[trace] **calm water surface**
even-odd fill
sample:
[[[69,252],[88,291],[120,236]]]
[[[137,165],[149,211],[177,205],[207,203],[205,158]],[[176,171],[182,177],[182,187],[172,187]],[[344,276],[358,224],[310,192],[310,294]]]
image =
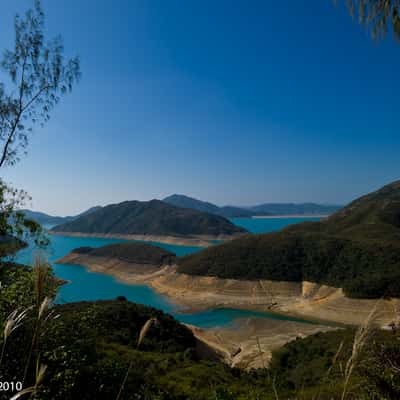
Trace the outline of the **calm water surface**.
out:
[[[230,220],[237,225],[246,229],[250,232],[255,233],[265,233],[270,232],[277,231],[289,225],[298,223],[306,221],[318,221],[322,218],[314,217],[310,217],[306,218],[234,218]]]
[[[202,327],[214,327],[228,325],[238,318],[251,317],[256,317],[302,321],[296,319],[269,313],[232,309],[216,309],[189,314],[182,312],[177,305],[147,286],[141,285],[129,285],[118,281],[111,276],[87,271],[83,266],[66,264],[58,265],[53,262],[69,253],[72,249],[82,246],[98,247],[123,241],[119,239],[51,236],[51,244],[47,251],[48,260],[53,266],[56,275],[65,280],[72,282],[62,286],[57,297],[57,302],[61,303],[87,300],[114,299],[118,296],[124,296],[131,301],[155,307],[171,314],[180,321]],[[290,224],[305,220],[297,218],[273,219],[256,219],[238,218],[233,220],[234,223],[245,228],[254,233],[269,232],[280,229]],[[153,243],[173,252],[179,256],[189,254],[202,249],[198,247],[180,246],[157,243]],[[33,248],[28,248],[19,252],[17,261],[24,263],[31,264],[33,256]]]

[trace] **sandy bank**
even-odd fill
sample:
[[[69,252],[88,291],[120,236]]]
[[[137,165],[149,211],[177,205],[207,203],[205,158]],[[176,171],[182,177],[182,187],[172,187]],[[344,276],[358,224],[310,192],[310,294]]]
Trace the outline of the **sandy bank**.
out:
[[[114,258],[96,257],[71,253],[57,262],[84,265],[92,271],[109,274],[126,283],[149,285],[158,292],[171,298],[174,302],[194,310],[224,307],[274,312],[316,320],[327,321],[335,323],[356,325],[364,322],[375,307],[375,318],[377,325],[386,325],[395,319],[400,307],[400,299],[373,300],[363,299],[354,299],[346,297],[341,289],[309,282],[283,282],[262,280],[256,281],[250,281],[200,276],[195,276],[177,273],[174,266],[166,266],[162,267],[134,265]]]
[[[163,243],[175,245],[185,246],[206,247],[211,245],[215,241],[225,241],[234,239],[244,235],[245,234],[223,235],[214,236],[206,235],[202,235],[179,237],[172,236],[142,235],[109,234],[92,234],[77,232],[59,232],[50,230],[49,233],[53,235],[72,237],[83,237],[106,238],[110,238],[127,240],[131,240]]]
[[[224,307],[273,312],[316,321],[326,321],[342,324],[358,324],[363,323],[375,307],[375,322],[381,326],[386,325],[395,319],[400,307],[399,299],[383,300],[367,300],[345,298],[342,289],[306,282],[244,281],[194,276],[177,273],[175,266],[162,266],[132,264],[114,258],[96,257],[71,253],[57,262],[62,263],[84,265],[91,271],[109,274],[124,282],[134,284],[147,284],[158,292],[171,298],[173,302],[185,306],[191,310],[197,310]],[[210,347],[219,354],[220,358],[230,365],[245,368],[254,368],[266,365],[269,361],[273,350],[298,337],[303,337],[321,331],[337,329],[321,322],[313,324],[267,318],[251,318],[238,319],[235,326],[207,329],[189,326],[204,348]]]
[[[269,301],[264,300],[264,306],[248,301],[253,297],[244,291],[248,290],[244,287],[236,288],[229,285],[233,291],[229,290],[224,283],[217,285],[213,278],[196,278],[206,280],[197,285],[192,277],[176,273],[174,267],[166,266],[160,267],[148,264],[144,265],[128,263],[114,258],[96,257],[75,253],[71,253],[58,261],[58,263],[77,264],[86,266],[91,271],[109,274],[124,282],[135,284],[148,284],[156,290],[170,297],[175,302],[193,309],[215,308],[221,306],[237,307],[249,309],[268,310]],[[317,332],[330,330],[335,328],[320,324],[312,324],[276,319],[265,319],[252,317],[238,319],[233,326],[208,329],[201,329],[194,326],[188,325],[198,340],[200,352],[212,353],[216,352],[221,360],[232,366],[249,369],[262,367],[268,364],[273,350],[298,337],[304,337]],[[207,290],[206,287],[208,283],[210,286]],[[172,285],[174,278],[176,283]],[[189,283],[187,287],[181,287]]]
[[[207,346],[212,348],[224,362],[233,367],[248,369],[265,367],[269,363],[273,351],[281,347],[286,343],[318,332],[331,330],[336,328],[321,325],[307,324],[290,321],[256,318],[243,318],[236,321],[233,326],[226,328],[221,328],[203,329],[193,326],[187,325],[192,331],[198,340],[203,342]]]

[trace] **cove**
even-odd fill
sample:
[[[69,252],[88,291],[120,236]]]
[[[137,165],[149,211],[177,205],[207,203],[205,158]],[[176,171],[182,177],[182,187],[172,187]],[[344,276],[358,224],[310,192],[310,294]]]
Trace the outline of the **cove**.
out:
[[[157,308],[172,315],[179,321],[205,328],[218,327],[229,325],[238,318],[254,317],[305,322],[309,321],[284,316],[273,313],[221,308],[198,312],[190,314],[184,312],[175,304],[146,285],[132,285],[121,282],[109,275],[91,272],[79,265],[55,264],[54,261],[69,253],[74,248],[84,246],[98,247],[123,241],[119,239],[85,237],[73,237],[50,235],[51,244],[46,251],[47,260],[52,264],[55,274],[60,278],[69,282],[61,287],[56,298],[57,303],[114,299],[119,296],[124,296],[130,301],[143,304]],[[197,247],[181,246],[157,243],[153,243],[175,253],[180,256],[192,253],[201,250]],[[18,253],[16,261],[27,264],[32,264],[34,250],[31,246]],[[265,224],[264,220],[245,221],[242,217],[240,222],[252,225],[254,230],[266,229],[273,231],[276,224]]]

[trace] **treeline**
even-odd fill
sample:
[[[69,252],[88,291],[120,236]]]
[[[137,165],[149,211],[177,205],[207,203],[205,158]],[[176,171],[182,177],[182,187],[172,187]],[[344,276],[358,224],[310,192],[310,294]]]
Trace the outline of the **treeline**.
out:
[[[104,257],[115,258],[127,262],[137,264],[148,264],[160,266],[167,264],[172,264],[176,258],[175,254],[157,246],[138,242],[127,242],[125,243],[119,243],[103,246],[98,248],[86,247],[80,247],[73,250],[72,252],[97,257]]]
[[[343,288],[347,296],[361,298],[400,297],[400,248],[394,244],[374,241],[356,241],[318,233],[312,233],[283,231],[278,233],[249,236],[206,249],[200,252],[179,259],[179,272],[197,275],[203,275],[246,280],[256,280],[260,279],[282,281],[310,281]]]

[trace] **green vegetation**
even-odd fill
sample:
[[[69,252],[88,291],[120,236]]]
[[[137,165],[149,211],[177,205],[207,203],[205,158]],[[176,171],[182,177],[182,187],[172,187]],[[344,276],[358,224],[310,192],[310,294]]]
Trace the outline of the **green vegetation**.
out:
[[[73,253],[83,254],[96,257],[106,257],[115,258],[129,263],[138,264],[148,264],[160,266],[163,265],[171,265],[175,260],[176,255],[160,247],[144,243],[134,242],[128,242],[126,243],[120,243],[103,246],[98,248],[86,247],[82,247],[72,250]]]
[[[317,334],[303,339],[298,339],[275,351],[269,368],[248,372],[229,367],[221,362],[203,359],[203,353],[190,330],[159,310],[128,302],[122,297],[114,301],[82,302],[51,306],[47,300],[55,294],[54,278],[46,265],[38,264],[33,269],[9,263],[0,265],[2,288],[0,295],[0,326],[1,330],[0,347],[4,349],[0,362],[0,381],[24,381],[24,388],[32,388],[32,398],[47,400],[80,398],[85,399],[115,399],[122,387],[121,399],[207,400],[211,399],[230,400],[315,399],[341,399],[346,381],[346,367],[351,358],[353,369],[346,386],[345,399],[394,399],[400,396],[400,377],[396,370],[400,366],[399,349],[400,332],[396,326],[391,332],[353,330],[349,329]],[[19,322],[5,335],[7,322],[14,311],[19,310],[13,317],[23,314]],[[43,373],[37,386],[36,365],[41,365]],[[357,332],[367,332],[361,347]],[[0,392],[0,399],[10,399],[11,392]]]
[[[0,63],[0,67],[7,77],[7,85],[0,83],[0,168],[12,165],[19,161],[20,154],[24,152],[29,142],[29,138],[35,125],[42,125],[49,120],[51,111],[61,99],[65,93],[72,90],[73,86],[80,77],[80,65],[79,58],[65,59],[63,55],[64,49],[60,35],[47,42],[44,32],[44,14],[39,1],[35,1],[35,7],[27,11],[24,17],[17,15],[15,19],[15,43],[12,49],[2,52],[3,56]]]
[[[237,234],[246,232],[245,230],[236,226],[229,221],[222,217],[188,209],[176,207],[157,200],[153,200],[148,202],[128,201],[117,204],[108,205],[88,215],[85,215],[71,222],[54,227],[52,231],[59,232],[79,232],[83,233],[141,235],[146,234],[150,235],[171,236],[181,237],[193,235],[209,235],[213,236]]]
[[[299,281],[306,280],[343,288],[347,296],[366,298],[376,298],[384,296],[400,297],[400,182],[395,182],[355,201],[326,220],[319,222],[309,222],[291,226],[280,232],[260,235],[249,235],[202,251],[179,259],[179,272],[197,275],[206,275],[224,278],[247,279],[251,280],[266,279],[285,281]]]
[[[25,191],[15,189],[4,183],[0,177],[0,258],[13,255],[20,249],[26,246],[26,240],[31,239],[39,246],[43,246],[47,244],[47,240],[41,227],[38,223],[30,219],[26,218],[24,214],[18,210],[19,206],[25,202],[28,197]]]
[[[113,301],[84,302],[50,306],[44,300],[54,295],[53,287],[43,284],[53,282],[51,275],[42,275],[22,266],[11,264],[2,264],[0,270],[3,285],[0,298],[0,328],[5,331],[6,318],[15,310],[27,310],[27,314],[7,338],[4,355],[0,363],[0,381],[22,381],[25,369],[28,364],[24,387],[31,387],[35,382],[35,363],[46,366],[45,373],[35,392],[35,399],[69,399],[77,397],[84,399],[115,399],[128,369],[131,365],[121,399],[192,399],[207,400],[211,398],[238,399],[256,399],[255,393],[266,394],[262,398],[269,399],[272,392],[265,372],[249,373],[231,368],[219,362],[202,360],[193,335],[190,330],[162,312],[153,308],[128,302],[123,298]],[[148,320],[156,318],[144,335],[143,328]],[[0,399],[10,399],[10,393],[2,392]],[[4,334],[0,339],[0,346],[4,346]],[[37,310],[42,310],[39,319]],[[40,301],[37,295],[40,287]]]
[[[346,398],[353,399],[395,399],[400,398],[400,375],[395,369],[399,364],[399,347],[400,333],[397,327],[392,331],[386,331],[372,330],[367,332],[367,340],[358,348],[354,345],[357,331],[350,329],[315,334],[304,339],[298,339],[287,344],[273,353],[270,369],[274,375],[278,392],[283,393],[283,398],[316,399],[340,399],[343,393],[346,369],[350,366],[349,359],[352,363],[352,372],[346,392]]]

